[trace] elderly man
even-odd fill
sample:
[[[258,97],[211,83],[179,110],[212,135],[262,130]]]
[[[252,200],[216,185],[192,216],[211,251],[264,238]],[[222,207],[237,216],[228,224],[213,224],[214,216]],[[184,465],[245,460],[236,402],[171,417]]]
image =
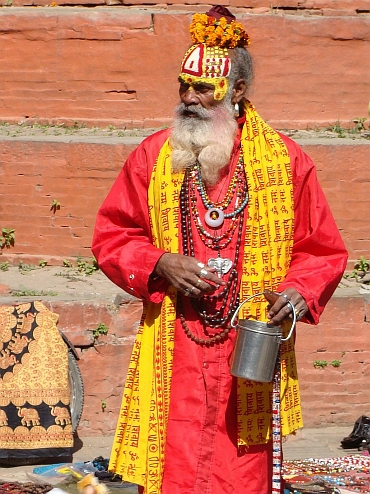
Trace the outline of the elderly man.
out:
[[[264,122],[246,96],[252,77],[252,62],[246,46],[250,41],[243,28],[227,10],[217,5],[206,14],[195,14],[190,28],[193,44],[184,56],[179,77],[180,102],[172,129],[160,131],[148,138],[131,154],[98,213],[93,243],[93,251],[101,268],[111,280],[128,292],[144,301],[144,311],[131,358],[109,469],[142,486],[141,492],[171,494],[219,494],[224,493],[271,494],[272,490],[272,384],[236,378],[230,374],[230,361],[235,341],[235,332],[229,324],[240,303],[251,295],[270,290],[281,294],[274,301],[259,295],[242,306],[239,316],[285,326],[294,307],[297,317],[308,323],[316,324],[323,309],[338,284],[346,264],[347,254],[316,177],[313,163],[293,141],[277,133]],[[299,392],[292,337],[281,346],[281,433],[286,436],[302,426]]]

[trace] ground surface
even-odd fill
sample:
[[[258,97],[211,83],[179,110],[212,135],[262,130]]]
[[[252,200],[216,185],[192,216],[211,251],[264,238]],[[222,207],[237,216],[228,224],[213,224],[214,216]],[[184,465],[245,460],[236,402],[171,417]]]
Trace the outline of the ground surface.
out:
[[[100,271],[96,271],[89,275],[83,272],[78,271],[76,267],[47,266],[43,268],[37,266],[27,265],[23,265],[23,267],[15,266],[10,266],[4,271],[0,269],[0,303],[5,304],[16,304],[34,298],[41,300],[61,300],[65,301],[80,300],[93,300],[103,302],[112,303],[117,295],[123,294],[123,291],[115,285]],[[2,265],[0,256],[0,267]]]
[[[78,271],[77,267],[49,266],[42,267],[29,265],[8,266],[6,270],[0,270],[0,304],[14,304],[36,298],[42,300],[98,300],[110,303],[123,292],[107,279],[101,271],[94,271],[90,276],[84,271]],[[343,450],[340,446],[340,440],[351,432],[351,427],[328,427],[316,429],[304,429],[298,432],[296,436],[291,436],[284,444],[284,456],[286,460],[298,460],[308,458],[327,458],[358,454],[358,450]],[[100,437],[80,438],[76,441],[73,462],[91,461],[98,456],[109,457],[113,438],[109,436],[98,436]],[[25,467],[16,467],[0,468],[0,480],[13,481],[34,481],[33,466],[29,465]],[[367,289],[368,286],[354,279],[343,279],[337,291],[340,296],[350,296],[354,293],[358,294],[360,288]],[[137,494],[137,488],[129,486],[122,491],[122,488],[110,489],[111,494]],[[69,486],[66,490],[72,494],[78,494]],[[350,494],[348,490],[341,489],[341,494]],[[0,256],[0,266],[2,265]]]
[[[35,138],[70,137],[94,139],[95,138],[142,138],[150,135],[158,129],[121,129],[111,125],[105,128],[88,128],[83,124],[76,123],[75,126],[69,127],[62,125],[55,126],[36,124],[31,125],[21,122],[18,124],[9,124],[5,122],[0,122],[0,138],[9,138],[26,137]],[[286,130],[281,128],[281,132],[295,139],[309,139],[316,138],[331,139],[336,138],[365,139],[370,140],[370,124],[366,122],[358,127],[354,124],[353,129],[348,129],[342,128],[340,124],[334,125],[329,129]]]
[[[359,455],[359,450],[343,450],[340,446],[340,440],[351,432],[351,427],[328,427],[319,429],[304,429],[300,431],[294,436],[290,436],[283,445],[284,455],[285,460],[297,460],[309,458],[332,458],[350,455]],[[98,456],[109,457],[112,443],[114,438],[110,436],[104,436],[100,437],[94,437],[78,438],[73,456],[73,462],[82,462],[91,461]],[[33,473],[34,466],[31,465],[23,467],[16,467],[0,468],[0,480],[25,482],[26,481],[34,481],[35,477]],[[125,488],[122,492],[122,488],[110,489],[111,494],[137,494],[137,487],[131,487]],[[348,490],[341,489],[341,494],[351,494]],[[76,492],[74,490],[67,488],[67,492]]]
[[[112,303],[117,296],[121,296],[125,293],[107,278],[101,271],[94,271],[91,275],[85,274],[91,264],[87,261],[83,265],[85,270],[79,271],[76,266],[72,267],[54,266],[46,266],[42,268],[38,266],[24,264],[19,266],[13,265],[6,266],[5,270],[1,269],[6,263],[2,263],[0,255],[0,303],[5,304],[16,304],[30,299],[47,300],[61,300],[65,301],[80,300],[93,300],[103,302]],[[343,278],[336,291],[336,296],[358,296],[364,292],[370,292],[370,274],[366,274],[365,283],[354,278]]]

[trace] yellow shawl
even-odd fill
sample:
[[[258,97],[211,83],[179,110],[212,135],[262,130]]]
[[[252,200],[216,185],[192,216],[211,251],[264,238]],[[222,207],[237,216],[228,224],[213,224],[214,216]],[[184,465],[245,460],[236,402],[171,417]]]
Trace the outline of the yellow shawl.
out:
[[[175,326],[177,291],[170,285],[162,304],[146,304],[132,354],[110,461],[109,470],[121,475],[127,480],[145,486],[145,493],[160,494],[163,475],[167,424],[169,411],[171,376]],[[242,132],[241,141],[250,198],[247,210],[242,273],[240,291],[240,300],[266,289],[277,290],[289,267],[293,242],[294,220],[292,179],[289,154],[280,136],[261,119],[249,101],[245,106],[246,120]],[[184,174],[171,173],[171,151],[168,141],[163,145],[153,170],[148,193],[149,212],[154,245],[172,253],[178,253],[179,194]],[[268,441],[271,433],[271,383],[260,383],[238,379],[238,445],[260,444]],[[302,427],[301,413],[293,338],[282,345],[281,358],[281,416],[282,434],[286,435]],[[262,297],[253,299],[243,306],[240,317],[245,319],[250,314],[262,321],[267,321],[266,300]]]

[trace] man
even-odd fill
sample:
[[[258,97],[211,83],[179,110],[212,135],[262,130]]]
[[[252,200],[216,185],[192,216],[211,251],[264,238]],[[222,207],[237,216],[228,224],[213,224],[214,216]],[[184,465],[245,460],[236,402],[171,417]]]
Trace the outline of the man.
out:
[[[193,44],[184,57],[179,78],[181,100],[173,128],[161,131],[148,138],[131,154],[98,213],[93,243],[93,251],[101,268],[111,280],[128,292],[144,301],[144,313],[132,354],[110,464],[110,470],[143,487],[140,492],[171,494],[219,494],[223,493],[272,494],[272,384],[231,377],[229,365],[236,337],[230,322],[240,303],[250,296],[269,290],[280,293],[276,301],[259,294],[241,308],[239,317],[257,319],[288,328],[293,305],[297,317],[308,323],[316,324],[323,309],[338,284],[346,264],[347,254],[317,179],[313,163],[293,141],[277,133],[262,120],[246,97],[252,77],[251,57],[245,47],[250,42],[243,28],[226,8],[216,6],[206,14],[195,14],[190,28]],[[302,426],[293,337],[281,346],[281,429],[284,436]]]

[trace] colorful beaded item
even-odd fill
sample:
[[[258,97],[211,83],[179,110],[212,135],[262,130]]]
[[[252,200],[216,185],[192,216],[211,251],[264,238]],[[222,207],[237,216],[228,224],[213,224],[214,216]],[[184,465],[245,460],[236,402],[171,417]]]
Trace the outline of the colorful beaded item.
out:
[[[199,235],[202,240],[207,247],[212,248],[216,245],[218,250],[225,248],[231,241],[238,224],[238,216],[246,206],[248,202],[249,196],[245,181],[245,177],[243,156],[241,152],[235,171],[229,185],[226,195],[222,201],[211,202],[202,179],[200,170],[200,166],[197,161],[190,170],[191,180],[189,181],[190,195],[190,204],[192,216]],[[206,230],[202,223],[196,203],[197,202],[195,189],[197,189],[204,205],[208,210],[205,216],[205,222],[208,226],[216,228],[222,225],[225,219],[231,219],[229,226],[222,234],[216,235],[214,229],[211,233]],[[235,194],[236,196],[234,210],[228,214],[223,212],[230,204]]]
[[[236,169],[231,180],[226,194],[223,201],[212,202],[208,195],[201,176],[199,163],[197,161],[195,167],[194,180],[197,185],[198,190],[204,204],[208,209],[213,208],[218,208],[225,209],[230,204],[238,183],[244,184],[243,178],[244,174],[244,166],[243,153],[240,153],[240,155]],[[239,214],[247,205],[250,196],[244,186],[243,190],[237,189],[237,197],[235,205],[235,209],[233,212],[224,214],[224,218],[233,218]],[[239,199],[244,196],[245,196],[239,207]]]
[[[282,474],[289,484],[294,485],[296,492],[306,492],[309,487],[316,483],[327,487],[332,486],[330,492],[335,493],[341,492],[338,488],[345,488],[347,492],[370,493],[370,457],[363,455],[349,455],[344,457],[330,458],[322,458],[318,459],[310,458],[302,460],[296,460],[284,461],[282,470]]]
[[[272,404],[272,444],[273,452],[272,475],[272,494],[281,494],[281,462],[282,458],[281,437],[280,399],[280,354],[277,359],[273,381]]]
[[[206,247],[218,253],[230,243],[235,233],[237,235],[234,259],[230,263],[226,285],[222,290],[211,296],[205,296],[198,299],[192,298],[191,303],[199,318],[203,321],[205,338],[199,338],[190,332],[183,315],[181,301],[179,306],[180,321],[187,336],[200,345],[209,345],[224,341],[231,329],[229,324],[232,316],[239,304],[239,295],[238,291],[239,281],[237,268],[243,229],[244,210],[248,201],[248,189],[244,169],[243,154],[242,152],[224,199],[213,203],[210,199],[201,180],[199,170],[199,164],[196,163],[186,171],[180,194],[180,207],[183,250],[184,255],[195,257],[192,228],[192,223],[194,223],[200,238]],[[230,224],[222,234],[216,235],[215,230],[211,233],[206,230],[201,221],[197,204],[197,191],[202,200],[206,199],[206,206],[210,209],[219,209],[229,207],[234,195],[235,203],[233,212],[227,215],[230,220]],[[220,301],[220,306],[211,313],[207,311],[208,303]],[[212,333],[212,329],[221,329],[216,333]],[[241,209],[240,204],[245,205]]]

